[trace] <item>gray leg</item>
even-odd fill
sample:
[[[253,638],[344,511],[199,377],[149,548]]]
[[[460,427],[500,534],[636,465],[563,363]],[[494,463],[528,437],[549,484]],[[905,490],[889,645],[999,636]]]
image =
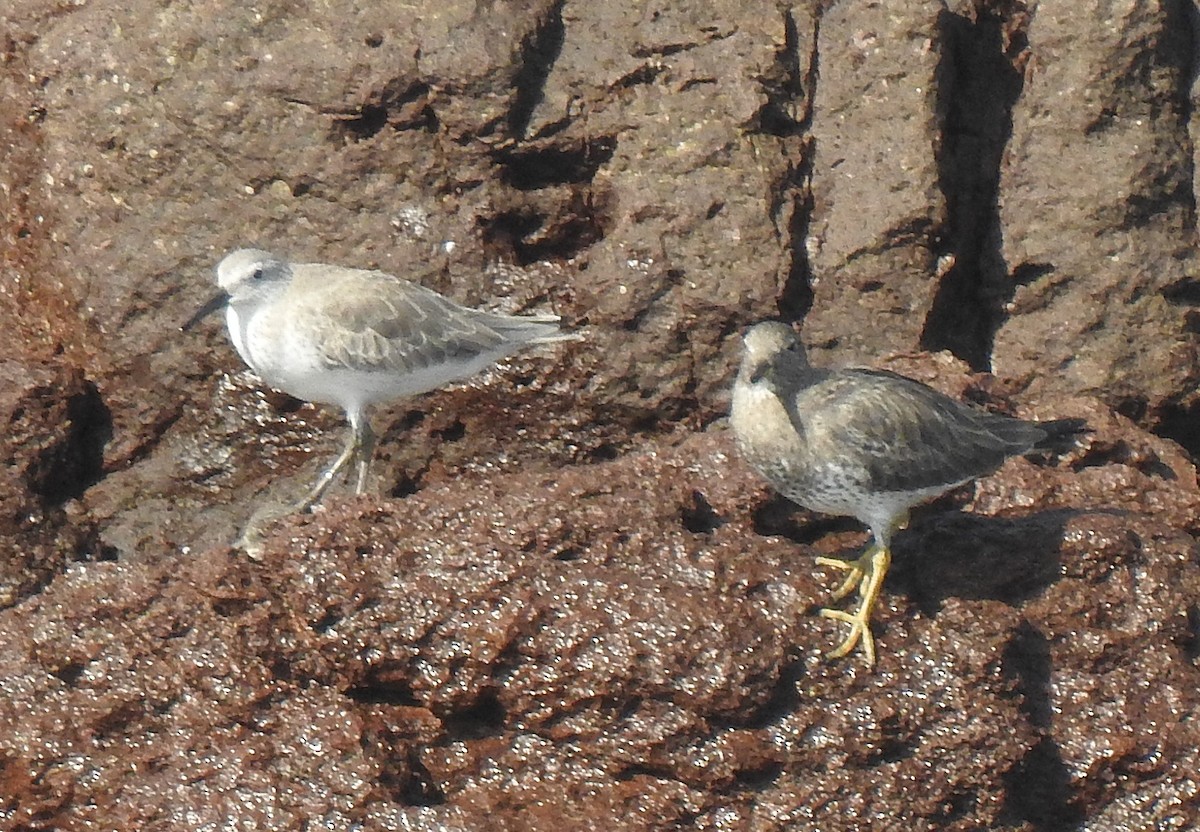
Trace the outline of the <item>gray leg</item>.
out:
[[[358,449],[358,437],[352,429],[346,446],[330,467],[319,476],[313,487],[301,501],[296,504],[293,511],[304,511],[319,502],[325,492],[336,477],[340,475],[357,455]]]
[[[353,463],[357,465],[356,493],[362,493],[365,487],[368,469],[375,443],[375,436],[368,421],[361,412],[350,412],[348,416],[350,427],[347,443],[337,458],[318,478],[313,486],[302,499],[292,504],[280,506],[261,519],[270,519],[293,513],[305,511],[320,501],[331,484]]]
[[[348,416],[350,424],[349,434],[345,447],[329,468],[322,472],[313,486],[302,499],[294,503],[272,504],[261,506],[252,516],[247,526],[234,544],[245,551],[256,560],[261,554],[264,529],[273,521],[286,515],[306,511],[320,501],[326,491],[336,478],[343,473],[352,462],[357,464],[356,493],[363,494],[376,437],[363,413],[351,412]]]
[[[346,447],[330,467],[321,474],[314,485],[303,498],[293,503],[270,503],[260,506],[253,514],[237,540],[232,544],[237,548],[242,549],[253,559],[257,559],[261,556],[264,529],[278,518],[307,510],[319,501],[326,490],[335,478],[349,463],[356,453],[355,438],[352,432]]]
[[[367,479],[368,471],[375,447],[376,439],[369,422],[365,417],[352,421],[352,428],[355,432],[355,443],[357,447],[357,465],[356,494],[364,493]]]

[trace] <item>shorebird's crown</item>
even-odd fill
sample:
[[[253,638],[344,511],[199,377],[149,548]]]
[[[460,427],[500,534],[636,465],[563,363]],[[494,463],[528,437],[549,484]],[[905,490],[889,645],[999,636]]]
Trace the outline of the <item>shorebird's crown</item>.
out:
[[[756,324],[748,329],[743,336],[746,360],[753,364],[768,361],[783,351],[798,348],[799,341],[795,333],[789,325],[778,321],[767,321]]]
[[[286,261],[264,250],[247,248],[236,250],[225,256],[217,266],[217,280],[220,287],[231,295],[239,295],[239,289],[246,291],[256,283],[282,280],[286,280],[289,275],[289,268]]]

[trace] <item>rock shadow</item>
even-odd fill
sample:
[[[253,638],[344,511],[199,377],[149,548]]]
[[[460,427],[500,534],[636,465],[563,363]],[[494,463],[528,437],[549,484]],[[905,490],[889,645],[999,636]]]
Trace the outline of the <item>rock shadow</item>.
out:
[[[1013,517],[982,516],[963,511],[923,518],[897,534],[893,544],[893,580],[928,616],[936,615],[946,598],[987,599],[1017,605],[1037,595],[1061,577],[1061,551],[1065,526],[1069,519],[1085,512],[1075,509],[1054,509]]]
[[[977,370],[988,370],[995,333],[1004,320],[1004,305],[1011,299],[1014,287],[1001,251],[999,195],[1001,160],[1012,133],[1012,112],[1025,83],[1014,62],[1026,46],[1025,34],[1015,23],[1019,18],[977,8],[972,18],[944,11],[938,21],[942,49],[938,72],[938,109],[941,122],[940,142],[937,151],[940,187],[946,200],[945,253],[951,255],[950,265],[943,274],[922,334],[921,347],[933,351],[947,349]]]

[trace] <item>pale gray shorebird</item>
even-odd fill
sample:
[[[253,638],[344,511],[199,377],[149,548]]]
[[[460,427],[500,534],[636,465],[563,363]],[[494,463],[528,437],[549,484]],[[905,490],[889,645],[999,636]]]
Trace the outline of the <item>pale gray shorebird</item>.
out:
[[[891,560],[890,546],[893,533],[906,525],[910,508],[996,469],[1010,456],[1067,447],[1086,425],[1078,418],[1033,423],[964,405],[914,380],[886,371],[866,369],[829,370],[810,367],[803,347],[792,328],[781,322],[763,322],[745,331],[743,357],[734,387],[730,420],[741,454],[767,481],[790,500],[821,513],[854,517],[871,528],[873,543],[855,560],[818,557],[817,564],[847,571],[847,577],[832,599],[836,603],[858,589],[859,601],[855,610],[821,609],[821,616],[848,623],[851,632],[827,657],[844,658],[860,643],[868,665],[874,665],[876,652],[869,623]]]
[[[301,501],[287,510],[304,510],[319,501],[331,483],[351,465],[357,466],[356,493],[364,492],[375,440],[368,416],[370,405],[420,394],[473,375],[527,346],[579,338],[577,334],[560,332],[556,315],[513,316],[468,308],[414,282],[382,272],[317,263],[294,263],[260,249],[240,249],[227,254],[216,267],[219,292],[182,327],[187,330],[211,312],[224,307],[230,339],[247,365],[268,384],[302,400],[340,406],[345,412],[351,429],[345,448]]]

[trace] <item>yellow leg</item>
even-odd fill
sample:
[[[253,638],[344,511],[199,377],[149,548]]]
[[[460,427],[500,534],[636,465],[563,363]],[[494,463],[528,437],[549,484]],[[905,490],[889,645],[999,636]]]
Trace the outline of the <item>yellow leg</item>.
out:
[[[861,642],[865,659],[868,665],[874,666],[876,656],[873,637],[870,630],[870,618],[881,591],[884,579],[890,564],[890,549],[877,543],[870,546],[855,562],[829,558],[818,558],[818,564],[847,570],[850,574],[834,596],[834,600],[841,600],[857,586],[860,600],[856,611],[852,613],[833,609],[822,609],[819,614],[823,617],[844,622],[850,624],[850,632],[839,646],[827,654],[828,659],[838,659],[847,656]]]

